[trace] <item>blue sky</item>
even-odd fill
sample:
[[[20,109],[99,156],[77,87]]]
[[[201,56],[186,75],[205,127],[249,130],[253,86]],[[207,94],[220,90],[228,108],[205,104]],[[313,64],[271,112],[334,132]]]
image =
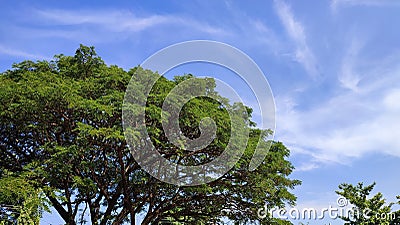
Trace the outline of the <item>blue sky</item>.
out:
[[[203,39],[225,42],[243,51],[255,61],[265,74],[274,93],[277,110],[276,133],[275,139],[283,142],[293,151],[290,159],[297,168],[291,177],[303,180],[303,185],[295,190],[299,207],[326,207],[330,204],[334,204],[337,197],[334,192],[340,183],[377,182],[376,189],[384,193],[388,200],[394,201],[394,196],[399,193],[400,180],[395,172],[399,170],[400,146],[400,31],[398,23],[400,19],[400,2],[395,0],[267,1],[182,1],[29,1],[1,1],[0,18],[0,71],[9,69],[12,63],[24,60],[50,59],[56,54],[73,55],[80,43],[95,46],[98,53],[108,64],[116,64],[126,69],[138,65],[155,52],[169,45],[183,41]],[[45,215],[44,222],[57,221],[57,216]],[[317,220],[309,224],[320,224]]]

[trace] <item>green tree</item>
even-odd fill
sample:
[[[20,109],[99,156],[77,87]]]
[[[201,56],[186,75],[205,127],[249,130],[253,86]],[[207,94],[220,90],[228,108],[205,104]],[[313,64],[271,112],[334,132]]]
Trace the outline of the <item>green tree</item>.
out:
[[[33,179],[34,174],[28,171],[13,173],[8,171],[4,171],[0,180],[0,224],[4,225],[15,224],[38,225],[40,220],[42,211],[45,210],[49,212],[48,203],[41,188],[37,184],[34,177]]]
[[[95,52],[94,48],[81,45],[74,56],[56,55],[53,61],[26,61],[13,65],[13,69],[3,72],[0,77],[0,177],[5,184],[10,184],[7,178],[6,171],[10,172],[19,179],[26,170],[31,174],[30,179],[36,186],[67,224],[85,224],[84,212],[89,211],[91,224],[119,224],[126,223],[135,224],[135,217],[140,214],[144,218],[141,224],[157,224],[163,221],[185,222],[185,224],[200,224],[220,221],[224,218],[241,223],[252,221],[258,221],[257,210],[266,204],[281,207],[288,203],[294,205],[296,197],[289,191],[301,182],[288,178],[294,167],[287,159],[289,151],[281,142],[274,142],[265,160],[255,171],[251,172],[247,169],[257,143],[261,136],[262,146],[267,147],[266,137],[271,133],[256,128],[251,120],[251,109],[236,103],[231,103],[214,91],[215,83],[213,79],[199,79],[195,89],[208,97],[194,98],[185,105],[179,116],[180,129],[188,137],[198,137],[201,118],[210,117],[216,121],[217,135],[211,144],[204,149],[191,154],[170,143],[163,130],[161,120],[162,103],[169,92],[177,85],[192,76],[188,75],[169,80],[153,72],[137,67],[126,71],[116,66],[107,66]],[[211,183],[193,187],[181,187],[161,182],[145,173],[136,162],[129,150],[123,133],[122,120],[122,110],[125,91],[132,77],[133,83],[130,98],[141,98],[148,85],[149,78],[160,78],[151,90],[146,106],[146,128],[157,151],[169,160],[179,160],[184,164],[198,164],[214,158],[224,150],[229,140],[231,122],[227,110],[245,109],[248,113],[242,118],[250,132],[249,139],[244,155],[232,170],[219,179]],[[130,105],[132,111],[138,106]],[[266,224],[270,223],[266,220],[259,223]],[[215,97],[222,101],[214,101]]]
[[[384,224],[393,225],[400,224],[400,211],[393,211],[392,209],[393,205],[400,203],[400,201],[395,203],[386,203],[386,199],[383,198],[383,194],[379,192],[371,197],[370,194],[376,184],[374,183],[370,185],[364,186],[363,183],[359,183],[355,186],[350,184],[342,184],[338,186],[340,190],[335,192],[339,195],[345,197],[352,206],[351,214],[347,216],[343,216],[342,218],[345,222],[345,224],[352,225],[379,225]],[[400,195],[396,198],[400,200]]]

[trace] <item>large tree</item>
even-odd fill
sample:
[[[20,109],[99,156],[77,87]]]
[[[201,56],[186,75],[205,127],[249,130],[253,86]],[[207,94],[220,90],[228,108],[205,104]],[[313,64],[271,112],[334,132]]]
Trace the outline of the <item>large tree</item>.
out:
[[[294,169],[288,159],[289,151],[281,142],[273,142],[264,162],[254,171],[250,172],[248,166],[258,141],[263,143],[259,146],[269,147],[266,138],[270,132],[256,128],[251,120],[251,109],[240,104],[230,102],[214,91],[215,83],[212,79],[199,79],[197,88],[206,96],[211,94],[214,98],[202,97],[194,98],[186,104],[179,116],[179,123],[182,133],[191,139],[200,136],[199,124],[202,118],[211,117],[216,121],[217,129],[216,136],[212,143],[201,151],[189,153],[169,142],[161,123],[161,111],[163,102],[166,96],[176,85],[194,76],[188,75],[169,80],[153,72],[137,67],[126,71],[116,66],[107,66],[95,52],[94,48],[81,45],[74,56],[56,55],[53,61],[25,61],[0,74],[0,179],[12,185],[10,178],[19,179],[29,172],[25,179],[38,194],[42,193],[66,223],[71,225],[85,223],[84,212],[89,212],[91,224],[119,224],[126,223],[135,224],[135,219],[139,214],[143,219],[141,224],[157,224],[163,221],[183,221],[187,224],[200,224],[219,221],[227,219],[240,223],[259,220],[257,210],[265,205],[283,207],[286,203],[294,204],[296,197],[289,191],[301,182],[287,178]],[[146,127],[152,142],[159,153],[169,160],[179,159],[182,164],[202,163],[219,155],[225,148],[229,140],[231,122],[227,110],[245,109],[247,113],[243,118],[250,133],[244,154],[231,170],[219,179],[210,183],[191,187],[185,187],[164,183],[154,178],[142,170],[133,157],[126,143],[122,125],[122,111],[124,95],[129,81],[133,78],[133,97],[141,97],[150,77],[155,77],[159,80],[152,88],[146,106]],[[270,223],[268,218],[259,223]]]

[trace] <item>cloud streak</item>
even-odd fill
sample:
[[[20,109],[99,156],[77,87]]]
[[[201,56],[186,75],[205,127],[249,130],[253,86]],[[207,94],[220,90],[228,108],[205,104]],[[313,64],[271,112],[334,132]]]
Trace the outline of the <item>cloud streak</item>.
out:
[[[38,54],[34,54],[19,50],[10,48],[0,45],[0,53],[5,55],[22,58],[26,59],[39,60],[49,60],[52,58]]]
[[[334,11],[335,10],[339,7],[348,7],[359,6],[378,7],[396,6],[400,6],[400,2],[396,0],[332,0],[331,3],[331,7]]]
[[[135,17],[132,13],[121,11],[71,11],[54,9],[52,10],[37,10],[36,13],[39,17],[39,18],[47,20],[48,23],[64,25],[75,25],[88,24],[101,25],[105,26],[110,29],[120,30],[124,30],[139,31],[160,24],[164,23],[168,21],[168,17],[155,15],[147,17],[141,18]]]
[[[304,67],[308,74],[314,77],[318,75],[317,62],[315,57],[307,43],[307,38],[304,27],[299,21],[295,19],[294,15],[290,8],[285,2],[279,0],[275,0],[275,7],[278,15],[286,31],[290,37],[296,45],[296,51],[295,49],[294,59],[298,62]]]
[[[195,20],[175,15],[158,15],[156,14],[140,17],[128,11],[124,10],[75,10],[77,11],[70,10],[48,9],[46,10],[36,10],[36,14],[40,20],[48,24],[57,25],[96,25],[111,31],[118,32],[139,32],[159,26],[174,25],[184,26],[195,30],[212,34],[217,34],[224,33],[224,31],[208,24],[201,23]]]
[[[340,72],[338,76],[338,79],[342,87],[349,89],[356,92],[358,91],[358,85],[361,79],[360,75],[356,73],[354,68],[353,68],[356,63],[358,58],[358,54],[363,45],[360,40],[356,40],[354,39],[350,45],[345,56],[343,58],[341,67]]]

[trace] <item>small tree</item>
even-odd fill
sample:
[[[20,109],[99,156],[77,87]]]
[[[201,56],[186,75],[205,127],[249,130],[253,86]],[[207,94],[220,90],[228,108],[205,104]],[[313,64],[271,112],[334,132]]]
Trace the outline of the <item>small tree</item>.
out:
[[[364,187],[363,183],[358,183],[358,185],[354,186],[350,184],[343,184],[339,185],[339,191],[336,191],[337,194],[346,198],[352,206],[353,215],[345,216],[341,217],[345,222],[346,225],[382,225],[380,224],[396,225],[400,224],[400,211],[392,211],[392,206],[400,203],[400,202],[386,204],[386,199],[383,198],[383,194],[380,192],[370,198],[369,196],[375,185],[375,183]],[[400,200],[400,195],[396,198]]]

